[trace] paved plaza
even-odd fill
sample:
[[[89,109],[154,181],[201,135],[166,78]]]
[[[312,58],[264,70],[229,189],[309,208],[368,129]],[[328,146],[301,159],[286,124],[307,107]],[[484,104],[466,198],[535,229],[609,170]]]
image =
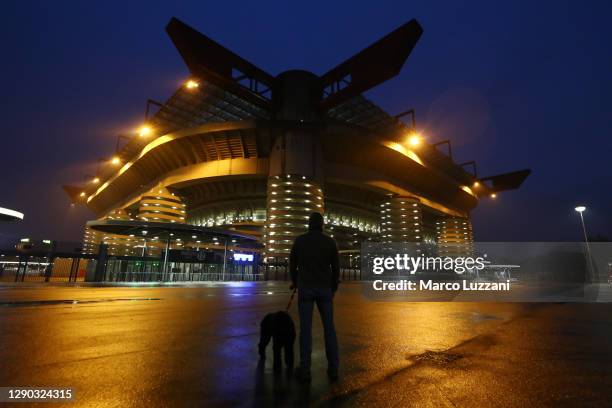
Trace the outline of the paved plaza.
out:
[[[341,379],[333,385],[326,378],[322,333],[318,316],[314,322],[313,381],[305,386],[289,375],[274,376],[270,360],[265,367],[258,366],[257,347],[260,320],[266,313],[284,308],[290,295],[287,283],[255,283],[161,287],[26,286],[0,285],[0,386],[73,387],[77,398],[71,406],[96,407],[228,406],[293,405],[390,406],[569,406],[574,405],[607,406],[612,395],[612,304],[555,303],[375,302],[363,297],[359,283],[343,284],[336,298],[336,321],[341,353]],[[297,324],[297,308],[294,304],[291,313]]]

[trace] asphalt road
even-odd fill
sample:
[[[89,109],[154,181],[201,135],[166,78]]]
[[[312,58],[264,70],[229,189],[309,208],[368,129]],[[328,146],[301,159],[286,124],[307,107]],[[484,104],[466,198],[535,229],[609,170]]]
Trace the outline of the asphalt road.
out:
[[[336,321],[341,353],[341,380],[335,384],[328,383],[320,320],[314,320],[313,382],[308,386],[299,384],[293,377],[273,375],[270,362],[262,371],[256,364],[259,322],[266,313],[284,308],[289,297],[288,285],[269,283],[188,287],[124,287],[0,286],[0,386],[74,387],[77,400],[65,406],[100,407],[233,406],[302,405],[471,407],[476,406],[609,406],[612,395],[612,304],[445,303],[374,302],[363,297],[358,284],[344,284],[336,298]],[[290,311],[297,323],[296,305]]]

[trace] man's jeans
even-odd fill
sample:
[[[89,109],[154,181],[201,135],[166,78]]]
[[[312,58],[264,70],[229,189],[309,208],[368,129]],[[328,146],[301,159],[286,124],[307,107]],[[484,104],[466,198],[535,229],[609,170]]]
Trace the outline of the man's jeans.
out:
[[[300,365],[302,369],[309,370],[311,366],[312,336],[312,320],[314,303],[316,303],[323,324],[324,332],[326,354],[328,362],[328,369],[337,370],[339,366],[338,347],[336,333],[333,320],[333,297],[331,288],[300,288],[298,291],[298,301],[300,324]]]

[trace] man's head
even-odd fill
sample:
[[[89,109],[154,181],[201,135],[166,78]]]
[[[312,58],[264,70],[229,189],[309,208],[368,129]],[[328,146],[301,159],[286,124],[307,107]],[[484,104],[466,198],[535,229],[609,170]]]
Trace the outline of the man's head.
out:
[[[320,213],[314,212],[310,215],[309,219],[308,228],[309,231],[322,231],[324,222],[323,216]]]

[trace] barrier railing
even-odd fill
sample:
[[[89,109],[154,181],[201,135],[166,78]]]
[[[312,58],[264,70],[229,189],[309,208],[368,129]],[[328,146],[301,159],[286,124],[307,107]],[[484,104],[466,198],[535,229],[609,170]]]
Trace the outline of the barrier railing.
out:
[[[95,267],[96,260],[78,257],[55,257],[14,255],[13,253],[0,253],[0,282],[77,282],[85,280],[87,268]]]
[[[260,281],[265,280],[290,281],[289,267],[286,263],[257,265],[247,264],[229,264],[169,263],[165,264],[158,258],[118,257],[108,257],[99,269],[95,255],[77,254],[48,255],[36,254],[25,255],[12,251],[0,252],[0,282],[80,282],[87,281],[110,282],[190,282],[213,281]],[[340,268],[340,281],[360,280],[362,276],[358,268]]]

